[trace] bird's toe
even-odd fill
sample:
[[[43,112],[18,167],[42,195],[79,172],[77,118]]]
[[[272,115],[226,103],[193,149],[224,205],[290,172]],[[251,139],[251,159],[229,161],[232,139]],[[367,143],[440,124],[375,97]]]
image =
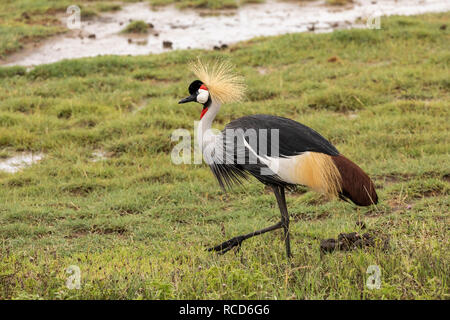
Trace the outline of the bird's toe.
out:
[[[211,248],[206,249],[209,251],[215,251],[219,253],[220,254],[224,254],[233,248],[237,246],[240,247],[244,239],[242,236],[238,236],[226,241],[221,244]]]

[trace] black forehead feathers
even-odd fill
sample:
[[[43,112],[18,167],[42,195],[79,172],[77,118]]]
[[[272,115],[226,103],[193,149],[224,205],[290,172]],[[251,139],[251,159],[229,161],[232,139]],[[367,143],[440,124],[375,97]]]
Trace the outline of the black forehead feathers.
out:
[[[191,95],[198,91],[200,87],[203,83],[199,80],[196,80],[192,82],[189,87],[189,92]]]

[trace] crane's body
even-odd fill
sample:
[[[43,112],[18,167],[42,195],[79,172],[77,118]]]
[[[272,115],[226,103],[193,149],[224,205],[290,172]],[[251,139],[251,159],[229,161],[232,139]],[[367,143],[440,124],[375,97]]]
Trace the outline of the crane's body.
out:
[[[196,80],[189,87],[190,97],[179,101],[183,103],[193,101],[204,104],[198,128],[199,146],[207,163],[223,189],[229,188],[252,175],[261,182],[273,188],[282,217],[280,222],[273,226],[231,239],[211,249],[223,253],[240,244],[247,238],[280,228],[284,228],[287,255],[291,257],[289,237],[289,218],[285,198],[285,188],[291,189],[298,185],[306,185],[315,191],[349,200],[362,207],[377,203],[378,199],[372,182],[362,169],[342,155],[329,141],[312,129],[291,119],[270,115],[254,115],[242,117],[230,122],[221,133],[215,133],[210,129],[223,101],[240,99],[239,79],[229,73],[229,68],[225,65],[216,65],[211,69],[200,63],[194,67],[197,75],[203,80]]]

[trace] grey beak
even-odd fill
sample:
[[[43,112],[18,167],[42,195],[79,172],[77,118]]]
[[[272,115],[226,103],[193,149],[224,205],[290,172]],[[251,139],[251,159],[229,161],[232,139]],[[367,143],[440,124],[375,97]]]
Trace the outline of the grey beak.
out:
[[[197,95],[198,94],[192,94],[192,95],[179,101],[178,103],[180,104],[196,101]]]

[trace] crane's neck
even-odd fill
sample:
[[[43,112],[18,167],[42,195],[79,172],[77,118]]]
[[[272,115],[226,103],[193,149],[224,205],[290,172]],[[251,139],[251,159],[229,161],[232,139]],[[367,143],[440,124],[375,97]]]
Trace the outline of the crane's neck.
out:
[[[213,142],[215,136],[211,130],[213,121],[219,111],[221,106],[220,102],[219,102],[214,99],[212,99],[207,112],[203,116],[200,121],[198,125],[198,143],[201,150],[209,143]]]

